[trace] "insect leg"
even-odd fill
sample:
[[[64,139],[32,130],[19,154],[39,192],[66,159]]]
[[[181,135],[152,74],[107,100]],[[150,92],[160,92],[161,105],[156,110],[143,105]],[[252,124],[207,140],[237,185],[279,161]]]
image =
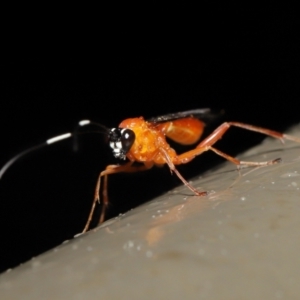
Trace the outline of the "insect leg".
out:
[[[232,126],[237,127],[248,130],[264,134],[281,140],[282,144],[285,140],[283,139],[290,140],[297,142],[300,142],[300,138],[295,137],[288,135],[275,131],[269,129],[238,122],[226,122],[221,125],[210,135],[199,144],[196,148],[201,149],[202,147],[209,146],[209,150],[213,151],[217,154],[232,162],[238,166],[240,165],[257,166],[262,166],[269,165],[280,162],[280,159],[270,160],[272,161],[258,162],[252,162],[240,161],[216,149],[211,147],[215,142],[222,138],[225,132]]]
[[[201,148],[205,146],[211,146],[220,139],[231,126],[238,127],[252,131],[257,132],[279,139],[284,143],[284,139],[291,140],[296,142],[300,142],[300,138],[295,137],[281,133],[279,132],[264,128],[243,123],[237,122],[226,122],[222,124],[216,129],[216,130],[201,142],[196,148]]]
[[[211,134],[206,138],[193,150],[191,150],[180,155],[175,159],[174,158],[174,163],[177,164],[186,163],[192,160],[194,157],[199,155],[206,151],[210,150],[230,161],[239,167],[240,165],[257,166],[264,166],[273,164],[278,163],[280,159],[262,162],[257,162],[241,161],[213,147],[212,147],[225,133],[231,126],[239,127],[245,129],[257,132],[279,139],[280,139],[283,143],[284,139],[291,140],[296,142],[300,142],[300,138],[295,137],[271,130],[247,124],[236,122],[226,122],[221,125]]]
[[[161,148],[160,147],[160,151],[164,156],[169,167],[172,173],[173,171],[183,183],[192,191],[197,195],[200,196],[206,196],[207,194],[207,192],[199,191],[196,189],[190,184],[185,180],[176,168],[172,160],[168,154],[165,149]]]
[[[129,173],[141,171],[149,169],[153,166],[153,163],[145,163],[144,165],[138,166],[132,166],[132,162],[128,162],[127,164],[123,165],[108,165],[104,171],[103,171],[99,174],[95,189],[94,198],[91,210],[87,221],[85,226],[83,230],[83,233],[87,231],[88,231],[94,212],[96,204],[96,202],[100,202],[100,197],[99,192],[100,194],[101,181],[102,177],[104,177],[103,188],[102,194],[103,196],[102,200],[103,204],[100,217],[99,224],[103,222],[104,221],[106,209],[109,202],[108,200],[107,185],[108,175],[113,174],[120,173],[122,172]]]
[[[210,148],[208,149],[213,151],[220,156],[221,156],[235,164],[239,168],[240,165],[257,166],[265,166],[274,164],[277,163],[278,163],[282,160],[279,158],[273,160],[261,162],[242,161],[239,160],[217,149],[213,147],[208,147]]]

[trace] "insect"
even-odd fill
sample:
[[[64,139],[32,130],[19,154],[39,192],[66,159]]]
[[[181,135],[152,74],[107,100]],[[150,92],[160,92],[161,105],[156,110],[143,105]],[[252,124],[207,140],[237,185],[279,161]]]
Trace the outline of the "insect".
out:
[[[162,165],[167,164],[170,169],[171,173],[175,173],[188,189],[189,188],[195,195],[202,196],[208,195],[206,191],[199,191],[186,181],[176,168],[176,165],[184,164],[190,162],[197,156],[207,151],[212,151],[233,163],[239,168],[241,165],[254,166],[264,166],[278,163],[280,159],[261,162],[241,161],[215,148],[214,145],[225,133],[232,126],[264,134],[282,140],[291,140],[300,143],[300,138],[298,138],[275,131],[239,122],[225,122],[215,129],[212,133],[199,143],[192,150],[179,154],[168,144],[166,137],[180,144],[187,145],[192,145],[199,141],[203,132],[205,125],[203,120],[208,119],[212,116],[210,109],[205,108],[192,110],[164,115],[146,120],[142,117],[132,118],[127,119],[121,122],[117,128],[110,129],[100,124],[87,120],[80,121],[78,126],[95,125],[100,127],[107,136],[109,145],[115,158],[122,160],[127,160],[126,164],[108,165],[99,175],[96,184],[93,203],[85,226],[83,232],[88,231],[94,212],[97,202],[100,203],[100,192],[102,183],[102,208],[99,223],[103,222],[105,218],[105,214],[108,203],[108,175],[124,172],[128,173],[141,171],[150,169],[155,165]],[[9,167],[17,160],[28,153],[43,147],[68,138],[77,136],[77,129],[72,133],[66,133],[47,140],[46,142],[28,149],[15,156],[4,165],[0,171],[0,179]],[[140,165],[134,165],[135,161],[141,163]]]

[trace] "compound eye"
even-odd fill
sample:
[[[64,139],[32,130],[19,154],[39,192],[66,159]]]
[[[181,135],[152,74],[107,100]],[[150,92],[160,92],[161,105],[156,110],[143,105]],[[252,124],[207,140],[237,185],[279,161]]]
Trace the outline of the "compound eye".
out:
[[[132,130],[128,129],[122,129],[121,134],[122,151],[123,149],[124,153],[127,153],[129,151],[135,140],[135,134]]]

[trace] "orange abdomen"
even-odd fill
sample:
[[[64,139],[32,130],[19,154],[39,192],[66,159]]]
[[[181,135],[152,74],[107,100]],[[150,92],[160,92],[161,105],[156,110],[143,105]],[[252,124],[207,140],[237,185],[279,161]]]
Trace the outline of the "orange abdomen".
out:
[[[188,145],[196,143],[200,138],[203,132],[205,124],[201,121],[199,119],[191,118],[183,118],[185,119],[180,119],[169,122],[169,125],[165,133],[167,137],[168,137],[176,142],[184,145]]]

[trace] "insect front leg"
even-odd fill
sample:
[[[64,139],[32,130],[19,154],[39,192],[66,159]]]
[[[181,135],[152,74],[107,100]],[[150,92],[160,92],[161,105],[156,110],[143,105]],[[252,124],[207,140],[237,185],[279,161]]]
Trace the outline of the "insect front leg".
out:
[[[83,233],[88,231],[94,212],[96,206],[96,202],[100,202],[100,195],[101,181],[103,176],[104,178],[102,193],[102,208],[99,223],[100,224],[104,222],[106,210],[109,202],[107,189],[108,183],[108,175],[119,173],[123,172],[128,173],[136,172],[146,170],[152,168],[153,164],[152,162],[148,163],[144,163],[143,165],[137,166],[132,166],[133,162],[131,161],[124,165],[108,165],[104,171],[99,174],[95,189],[94,198],[91,210],[88,219],[84,228]]]
[[[83,230],[83,233],[88,231],[91,222],[93,217],[94,211],[96,206],[96,202],[100,203],[100,193],[101,183],[102,177],[104,177],[103,196],[102,200],[103,204],[101,212],[100,219],[99,223],[103,222],[105,216],[106,208],[108,204],[107,183],[107,178],[109,174],[115,174],[113,173],[123,172],[117,170],[123,168],[126,166],[131,166],[132,162],[129,162],[129,163],[123,166],[115,165],[108,165],[104,171],[100,172],[99,176],[98,177],[97,182],[95,187],[94,198],[91,210],[90,211],[88,219],[85,226]]]

